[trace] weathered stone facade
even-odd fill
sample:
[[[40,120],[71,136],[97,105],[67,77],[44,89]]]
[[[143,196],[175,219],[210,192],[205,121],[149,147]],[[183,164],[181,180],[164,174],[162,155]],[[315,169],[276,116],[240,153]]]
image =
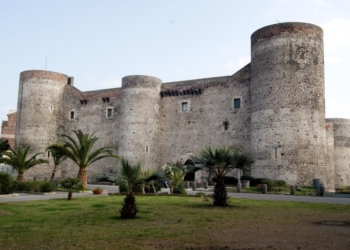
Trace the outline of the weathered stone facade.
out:
[[[8,142],[11,148],[14,148],[15,141],[15,137],[16,119],[16,111],[10,111],[7,116],[9,116],[8,117],[7,121],[2,121],[1,134],[0,138],[6,140],[8,140]]]
[[[251,170],[252,176],[286,180],[288,184],[311,185],[313,178],[320,178],[326,187],[332,189],[336,186],[350,185],[349,167],[350,159],[350,120],[342,119],[325,119],[323,35],[322,29],[312,24],[298,23],[281,23],[262,28],[253,33],[251,38],[252,54],[250,63],[231,76],[165,83],[158,78],[147,76],[128,76],[123,78],[121,88],[82,92],[73,86],[73,78],[59,73],[44,71],[27,71],[21,72],[18,103],[16,135],[16,145],[31,145],[33,150],[44,152],[48,145],[58,140],[60,134],[72,134],[72,130],[80,129],[89,133],[95,132],[100,139],[97,146],[108,145],[115,145],[119,147],[119,154],[135,162],[140,161],[144,167],[158,167],[168,162],[186,161],[190,154],[198,154],[203,147],[232,146],[250,152],[257,161]],[[105,159],[88,168],[89,177],[96,173],[114,173],[116,161],[113,159]],[[36,167],[28,172],[27,176],[48,176],[53,167],[52,158],[50,165]],[[60,176],[76,176],[77,168],[68,161],[61,166]]]

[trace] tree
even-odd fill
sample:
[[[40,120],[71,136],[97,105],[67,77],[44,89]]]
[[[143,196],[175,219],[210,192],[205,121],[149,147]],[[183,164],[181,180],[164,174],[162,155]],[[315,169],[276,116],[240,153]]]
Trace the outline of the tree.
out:
[[[119,178],[126,181],[127,183],[128,188],[128,192],[124,200],[124,203],[121,209],[120,208],[120,213],[122,218],[135,218],[136,215],[138,211],[138,207],[137,207],[135,202],[136,200],[134,196],[133,189],[133,183],[140,177],[141,171],[141,167],[140,163],[137,164],[133,166],[125,159],[122,157],[120,163],[121,161],[121,165],[120,174]]]
[[[60,151],[54,150],[56,149],[51,149],[50,151],[54,160],[54,166],[55,164],[50,180],[52,182],[55,176],[57,166],[61,164],[63,161],[67,159],[67,156],[61,154]],[[62,144],[55,144],[54,143],[55,147],[60,147],[62,151],[65,146]]]
[[[227,206],[227,193],[224,181],[224,177],[234,169],[236,168],[241,169],[251,166],[254,162],[254,160],[249,154],[241,152],[237,150],[233,151],[230,147],[221,147],[214,150],[209,146],[201,151],[199,156],[192,156],[191,158],[195,165],[194,167],[190,167],[188,171],[190,172],[194,172],[198,170],[205,170],[210,172],[215,175],[217,181],[215,187],[214,186],[213,204],[217,206]]]
[[[108,157],[112,157],[119,158],[119,156],[113,153],[112,149],[118,149],[114,146],[107,146],[99,148],[94,150],[93,147],[96,142],[99,138],[94,136],[94,132],[93,134],[84,133],[80,130],[72,132],[77,136],[77,141],[70,136],[64,134],[61,136],[68,140],[62,146],[58,144],[54,144],[46,148],[51,151],[52,150],[61,155],[65,156],[70,159],[79,167],[78,176],[77,178],[83,183],[83,188],[87,188],[87,179],[86,168],[93,163],[101,159]]]
[[[0,158],[2,155],[2,153],[10,149],[10,145],[8,144],[8,140],[4,140],[0,139]]]
[[[65,178],[67,179],[63,179],[60,183],[61,187],[67,190],[68,192],[68,200],[72,200],[72,192],[74,191],[78,191],[83,190],[83,186],[82,182],[78,181],[80,180],[76,178]]]
[[[27,158],[30,148],[29,146],[26,148],[22,148],[20,145],[16,151],[12,149],[8,151],[1,153],[6,157],[0,158],[0,163],[3,163],[11,166],[17,171],[18,175],[17,180],[19,181],[23,181],[25,180],[23,174],[29,169],[37,165],[41,164],[48,163],[48,161],[43,159],[36,159],[36,157],[41,154],[39,153],[38,153],[32,156],[28,159]]]

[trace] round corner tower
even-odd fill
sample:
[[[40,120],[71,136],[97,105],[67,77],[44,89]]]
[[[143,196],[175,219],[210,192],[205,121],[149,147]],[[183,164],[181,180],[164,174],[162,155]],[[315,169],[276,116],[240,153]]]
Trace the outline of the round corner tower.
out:
[[[142,166],[148,168],[155,167],[157,160],[157,141],[158,129],[159,109],[160,91],[162,83],[162,80],[158,78],[149,76],[131,75],[132,76],[127,76],[122,79],[122,95],[121,109],[119,148],[119,155],[125,157],[134,164],[140,162]]]
[[[39,70],[29,70],[20,73],[19,89],[17,111],[15,146],[15,148],[22,146],[30,146],[30,153],[45,153],[39,157],[49,158],[46,152],[46,147],[57,141],[57,129],[63,121],[62,111],[64,87],[67,83],[67,76],[59,73]],[[27,176],[32,175],[42,177],[47,177],[52,173],[52,168],[44,165],[39,165],[28,171]],[[52,161],[52,158],[46,160]]]
[[[326,119],[327,122],[333,124],[333,136],[334,142],[333,146],[334,146],[333,150],[334,173],[334,177],[335,187],[344,187],[350,185],[350,170],[349,172],[350,166],[350,119],[331,118],[333,119]]]
[[[309,23],[281,23],[264,27],[253,33],[251,39],[251,149],[256,161],[252,169],[253,176],[285,180],[288,184],[311,185],[314,178],[319,178],[326,187],[330,188],[331,183],[327,183],[325,116],[323,30],[319,27]]]

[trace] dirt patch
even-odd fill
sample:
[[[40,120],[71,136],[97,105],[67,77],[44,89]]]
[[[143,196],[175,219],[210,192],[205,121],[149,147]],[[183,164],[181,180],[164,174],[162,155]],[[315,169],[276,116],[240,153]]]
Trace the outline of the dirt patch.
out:
[[[0,216],[6,216],[11,215],[11,213],[6,211],[1,211],[0,209]]]
[[[317,225],[333,226],[337,226],[350,227],[350,222],[348,221],[320,221],[313,223]]]

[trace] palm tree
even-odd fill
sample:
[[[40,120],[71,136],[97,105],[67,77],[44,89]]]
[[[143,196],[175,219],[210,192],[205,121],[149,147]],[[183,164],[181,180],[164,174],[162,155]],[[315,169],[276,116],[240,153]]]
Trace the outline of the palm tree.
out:
[[[52,149],[50,151],[53,157],[54,161],[54,166],[55,164],[50,180],[52,182],[55,176],[57,166],[61,164],[63,161],[67,159],[67,156],[60,154],[60,152],[56,150]],[[63,148],[66,147],[62,144],[53,144],[57,147]]]
[[[62,137],[69,139],[62,146],[58,144],[54,144],[46,148],[51,151],[52,150],[61,155],[65,156],[70,159],[79,167],[78,178],[83,184],[83,188],[87,188],[87,179],[86,168],[93,163],[101,159],[108,157],[112,157],[119,158],[119,156],[113,153],[112,149],[118,149],[114,146],[107,146],[103,147],[93,150],[93,146],[99,138],[94,136],[94,132],[93,134],[84,133],[80,130],[72,132],[77,136],[77,141],[70,136],[63,134]]]
[[[4,140],[0,139],[0,158],[2,154],[2,153],[10,149],[10,147],[8,143],[8,140]]]
[[[71,200],[72,198],[72,192],[75,191],[79,191],[83,189],[83,185],[82,182],[78,181],[80,180],[76,178],[65,178],[67,179],[63,179],[60,183],[61,187],[67,190],[68,190],[68,200]]]
[[[127,183],[128,188],[128,192],[124,200],[124,203],[121,209],[120,208],[120,213],[122,218],[135,218],[136,215],[138,211],[138,207],[136,206],[135,199],[133,191],[133,183],[138,179],[139,179],[141,172],[141,167],[140,163],[137,164],[133,166],[125,159],[122,156],[121,161],[121,169],[119,178],[126,181]]]
[[[217,206],[227,206],[227,193],[224,181],[224,177],[234,169],[236,168],[241,169],[251,166],[254,162],[254,160],[249,154],[240,152],[239,150],[232,151],[230,147],[221,147],[214,150],[209,146],[201,151],[199,156],[192,156],[191,159],[195,163],[195,167],[190,167],[188,171],[190,172],[194,172],[198,170],[206,170],[210,172],[215,175],[217,181],[214,189],[213,204]]]
[[[22,148],[20,145],[17,150],[17,151],[10,149],[10,151],[5,152],[1,153],[6,157],[0,159],[0,163],[4,163],[11,166],[17,171],[18,175],[17,180],[19,181],[23,181],[25,180],[23,174],[29,169],[37,165],[41,164],[48,163],[48,161],[43,159],[36,159],[36,157],[41,153],[38,153],[32,156],[28,159],[27,158],[29,149],[31,148],[29,146],[26,148]]]

